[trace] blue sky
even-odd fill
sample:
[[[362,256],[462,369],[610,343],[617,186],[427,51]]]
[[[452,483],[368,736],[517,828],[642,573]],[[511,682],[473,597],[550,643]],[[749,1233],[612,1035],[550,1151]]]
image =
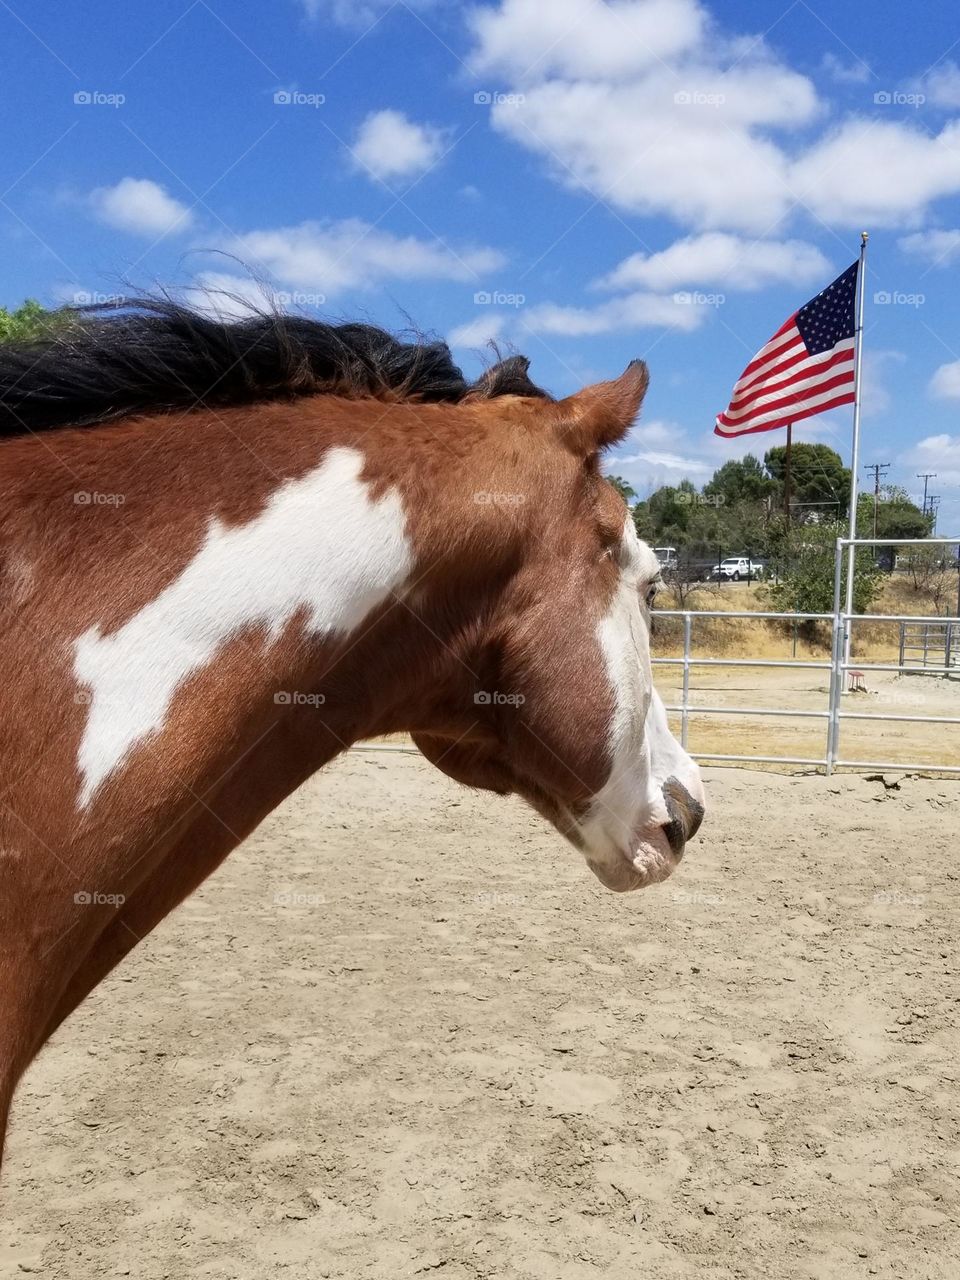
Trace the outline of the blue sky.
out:
[[[440,333],[471,375],[481,368],[480,347],[491,336],[531,355],[534,378],[558,394],[618,373],[635,355],[648,359],[653,381],[639,428],[611,464],[642,492],[685,475],[701,484],[724,459],[781,442],[782,433],[721,442],[711,428],[744,364],[788,315],[855,259],[861,227],[870,231],[862,460],[893,463],[889,478],[919,493],[916,472],[937,472],[941,533],[960,530],[960,326],[957,322],[957,268],[960,263],[960,40],[955,3],[937,0],[918,8],[887,0],[856,6],[667,0],[505,0],[483,4],[372,0],[162,0],[140,6],[97,0],[70,7],[11,0],[0,5],[7,117],[0,167],[0,231],[6,248],[2,303],[111,296],[127,285],[202,284],[244,294],[254,287],[242,261],[291,308]],[[796,426],[796,439],[824,440],[849,458],[849,409]]]

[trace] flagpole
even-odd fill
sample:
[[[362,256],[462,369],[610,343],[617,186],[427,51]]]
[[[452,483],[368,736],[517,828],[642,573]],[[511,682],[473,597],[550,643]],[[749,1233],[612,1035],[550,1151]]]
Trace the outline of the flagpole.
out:
[[[863,230],[861,238],[858,279],[854,358],[854,400],[849,517],[849,539],[856,539],[857,533],[858,478],[860,447],[861,385],[864,318],[866,252],[869,233]],[[852,631],[849,616],[853,613],[856,548],[852,544],[848,549],[845,611],[848,617],[844,630],[844,663],[850,663]]]

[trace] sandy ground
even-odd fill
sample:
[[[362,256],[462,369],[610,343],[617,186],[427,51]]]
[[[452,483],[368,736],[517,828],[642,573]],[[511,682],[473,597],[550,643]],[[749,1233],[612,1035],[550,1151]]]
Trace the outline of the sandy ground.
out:
[[[266,1276],[466,1280],[652,1280],[662,1277],[890,1277],[928,1280],[955,1274],[960,1250],[960,967],[957,963],[960,785],[906,778],[897,789],[858,778],[786,777],[729,769],[707,771],[712,807],[705,829],[672,882],[625,898],[603,892],[576,855],[521,806],[459,790],[414,755],[350,754],[299,792],[78,1011],[31,1070],[19,1093],[5,1172],[0,1275],[260,1280]]]

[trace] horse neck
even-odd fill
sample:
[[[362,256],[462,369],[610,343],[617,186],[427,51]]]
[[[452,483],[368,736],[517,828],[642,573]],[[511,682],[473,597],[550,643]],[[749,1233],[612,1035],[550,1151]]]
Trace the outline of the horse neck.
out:
[[[220,452],[254,447],[267,470],[251,495],[234,492],[252,476],[248,464],[232,459],[212,486],[214,511],[200,507],[168,532],[164,561],[177,567],[160,582],[137,579],[137,564],[150,533],[142,478],[126,475],[119,456],[113,479],[102,455],[98,472],[105,489],[133,488],[122,505],[124,546],[137,552],[121,560],[109,552],[91,565],[84,598],[103,602],[74,643],[74,677],[85,701],[86,717],[79,754],[84,803],[140,749],[169,754],[179,775],[201,785],[233,756],[269,735],[286,772],[275,782],[286,790],[361,736],[420,727],[444,697],[462,697],[470,674],[458,650],[476,612],[495,589],[497,555],[463,592],[463,574],[435,563],[453,513],[437,489],[428,521],[409,506],[403,475],[426,468],[413,443],[406,460],[396,442],[387,461],[378,460],[376,449],[327,439],[302,422],[303,412],[268,430],[244,433],[244,422],[192,425],[189,450],[197,486]],[[351,405],[330,407],[326,421],[360,420]],[[165,499],[175,508],[188,494],[166,490]],[[383,405],[371,405],[365,413],[384,417]],[[160,474],[171,465],[161,458],[154,465]]]

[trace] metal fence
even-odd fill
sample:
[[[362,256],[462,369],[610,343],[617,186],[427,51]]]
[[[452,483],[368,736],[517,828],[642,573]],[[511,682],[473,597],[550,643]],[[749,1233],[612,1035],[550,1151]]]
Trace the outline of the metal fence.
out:
[[[957,666],[957,642],[955,625],[952,621],[924,622],[904,621],[900,623],[899,648],[899,661],[902,666],[912,663],[921,663],[925,669],[929,665],[938,666],[937,659],[942,658],[942,665],[949,668]]]
[[[960,765],[934,762],[902,762],[845,758],[840,754],[843,721],[879,721],[941,725],[960,725],[960,717],[863,712],[844,709],[842,700],[850,673],[882,672],[957,675],[951,652],[945,652],[943,663],[913,663],[902,651],[896,664],[846,659],[847,639],[858,624],[887,622],[928,627],[937,624],[952,631],[960,622],[960,617],[923,617],[846,613],[841,606],[841,588],[844,552],[851,547],[957,545],[959,539],[837,539],[833,613],[817,614],[672,610],[656,610],[656,616],[683,619],[683,657],[653,657],[654,665],[682,667],[682,701],[666,704],[667,710],[680,715],[680,736],[683,747],[688,747],[690,715],[761,716],[823,720],[824,724],[824,747],[822,756],[788,756],[690,751],[699,760],[707,762],[745,762],[822,767],[828,775],[840,768],[960,774]],[[775,667],[819,669],[830,673],[826,707],[817,710],[754,706],[735,707],[694,704],[690,702],[691,674],[696,667]],[[831,651],[829,660],[693,657],[692,633],[695,620],[708,618],[826,623],[830,625]]]

